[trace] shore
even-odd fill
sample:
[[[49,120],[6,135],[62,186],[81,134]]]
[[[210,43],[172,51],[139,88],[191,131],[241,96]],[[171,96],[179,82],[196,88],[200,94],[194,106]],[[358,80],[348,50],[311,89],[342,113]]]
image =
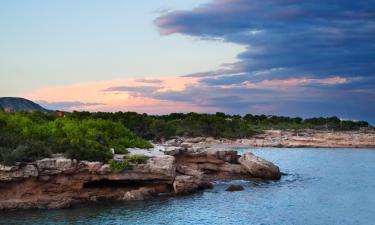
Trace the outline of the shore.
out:
[[[113,171],[108,164],[97,162],[79,161],[58,156],[39,160],[25,165],[11,166],[0,165],[0,209],[58,208],[67,208],[79,203],[103,201],[140,201],[160,195],[183,195],[190,194],[203,189],[213,188],[212,180],[250,179],[279,180],[282,174],[277,166],[270,162],[256,156],[251,153],[246,153],[240,157],[234,149],[217,149],[197,148],[185,142],[177,146],[156,146],[159,150],[149,151],[147,155],[148,159],[144,162],[130,164],[128,168],[121,171]],[[115,155],[115,161],[121,161],[124,157],[120,155]],[[133,149],[132,153],[141,154],[143,150]],[[165,150],[160,152],[160,148]]]
[[[250,138],[238,139],[233,140],[229,139],[217,139],[200,137],[196,138],[182,138],[182,142],[187,142],[200,147],[274,147],[297,148],[305,147],[316,148],[375,148],[375,130],[353,131],[335,131],[313,130],[268,130],[263,133],[254,136]],[[174,140],[170,140],[165,143],[173,143]]]
[[[148,150],[136,149],[128,149],[131,154],[141,154],[146,156],[147,160],[143,163],[131,163],[127,169],[120,172],[113,172],[108,164],[97,162],[79,161],[65,158],[61,156],[39,160],[25,165],[9,166],[0,165],[0,209],[51,208],[65,208],[82,202],[111,201],[126,201],[143,200],[160,195],[174,195],[189,194],[207,188],[212,188],[212,181],[218,180],[251,179],[278,180],[282,174],[277,166],[248,152],[241,156],[233,149],[241,147],[247,148],[256,147],[288,147],[292,148],[303,147],[330,148],[375,148],[375,131],[339,132],[303,130],[296,131],[286,130],[271,130],[250,138],[233,140],[201,137],[193,138],[176,138],[154,145],[153,149]],[[120,161],[124,159],[124,155],[114,155],[115,160]]]

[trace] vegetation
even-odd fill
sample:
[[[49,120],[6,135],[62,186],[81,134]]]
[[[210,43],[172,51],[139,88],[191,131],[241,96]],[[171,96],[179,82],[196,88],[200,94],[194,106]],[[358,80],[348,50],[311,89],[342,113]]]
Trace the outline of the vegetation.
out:
[[[108,161],[108,163],[110,167],[111,171],[115,172],[118,173],[116,172],[121,172],[128,168],[128,161],[124,160],[125,161],[117,161],[112,159]]]
[[[127,160],[133,163],[140,164],[142,164],[146,162],[147,158],[145,155],[137,154],[133,154],[135,155],[130,155],[126,157]]]
[[[127,148],[149,148],[153,146],[150,143],[139,137],[125,127],[119,122],[97,118],[91,118],[79,119],[64,117],[66,118],[56,118],[52,115],[39,112],[24,112],[6,113],[0,110],[0,163],[8,165],[12,165],[16,162],[28,162],[49,156],[53,153],[63,153],[68,157],[81,160],[100,161],[106,161],[112,158],[111,148],[115,149],[115,153],[127,153]]]
[[[279,116],[253,115],[249,114],[244,116],[236,115],[228,115],[223,113],[209,114],[187,113],[173,113],[168,115],[154,116],[132,112],[120,112],[114,113],[98,112],[94,113],[84,112],[77,112],[67,113],[62,117],[49,112],[7,112],[0,110],[0,164],[12,165],[17,162],[24,163],[47,157],[54,153],[63,153],[68,157],[80,160],[100,161],[105,162],[112,158],[111,148],[118,154],[128,154],[127,148],[149,148],[153,146],[146,140],[158,140],[167,139],[174,136],[182,136],[193,137],[202,136],[218,138],[241,138],[248,137],[267,129],[319,129],[342,130],[357,130],[363,127],[371,127],[366,121],[345,121],[336,117],[303,119],[298,117],[294,118]],[[145,156],[129,156],[128,160],[135,163],[141,163],[145,161]]]
[[[118,112],[114,113],[100,112],[95,113],[83,112],[74,112],[67,114],[67,117],[81,120],[90,118],[95,119],[101,119],[119,122],[128,128],[137,135],[145,139],[152,140],[156,140],[167,139],[174,136],[180,136],[195,137],[202,136],[218,138],[239,138],[248,137],[267,129],[292,129],[347,130],[357,130],[361,128],[371,126],[365,121],[359,121],[341,120],[336,117],[303,119],[299,117],[294,118],[281,116],[256,115],[248,114],[244,116],[236,115],[230,115],[222,113],[210,114],[186,113],[173,113],[168,115],[154,116],[132,112]]]

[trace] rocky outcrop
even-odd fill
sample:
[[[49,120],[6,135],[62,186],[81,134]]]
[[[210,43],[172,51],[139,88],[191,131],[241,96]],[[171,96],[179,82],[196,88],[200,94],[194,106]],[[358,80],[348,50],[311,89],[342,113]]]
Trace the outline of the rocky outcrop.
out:
[[[111,200],[124,201],[144,200],[162,194],[188,194],[199,190],[214,187],[210,181],[218,179],[250,179],[254,178],[277,179],[278,168],[272,164],[255,156],[244,156],[240,158],[235,151],[227,149],[212,149],[196,148],[187,144],[182,144],[177,151],[167,152],[173,155],[158,155],[150,157],[144,164],[130,164],[129,168],[121,172],[112,172],[109,165],[98,162],[79,161],[58,157],[39,160],[30,164],[9,167],[0,165],[0,209],[25,208],[60,208],[69,207],[80,202]]]
[[[244,155],[239,158],[239,163],[244,166],[247,170],[253,177],[271,180],[276,180],[280,179],[281,175],[280,171],[278,167],[272,163],[254,155],[254,154],[248,152],[243,154]]]

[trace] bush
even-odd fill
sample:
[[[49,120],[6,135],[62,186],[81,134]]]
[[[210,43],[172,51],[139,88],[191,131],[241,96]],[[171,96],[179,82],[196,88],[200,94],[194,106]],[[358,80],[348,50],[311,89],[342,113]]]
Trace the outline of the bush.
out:
[[[13,164],[17,162],[27,162],[50,156],[51,153],[64,153],[67,157],[81,160],[100,161],[105,162],[113,157],[110,148],[115,148],[116,153],[121,154],[128,154],[127,148],[149,148],[153,146],[147,141],[137,136],[121,124],[122,123],[106,119],[89,118],[87,113],[82,117],[55,118],[52,116],[44,113],[24,112],[6,113],[0,110],[0,144],[1,150],[0,163]]]
[[[115,154],[127,154],[130,152],[125,148],[117,148],[114,150]]]
[[[108,161],[108,163],[110,167],[111,171],[116,172],[121,172],[128,168],[128,161],[124,160],[126,161],[117,161],[112,159]]]
[[[146,162],[147,158],[145,155],[136,154],[134,155],[130,155],[126,157],[129,162],[130,160],[130,162],[138,164],[142,164]]]
[[[0,148],[0,163],[6,165],[13,165],[17,162],[24,163],[31,162],[48,157],[50,157],[51,153],[52,153],[49,147],[42,142],[36,141],[28,141],[18,146],[14,149],[6,148]]]

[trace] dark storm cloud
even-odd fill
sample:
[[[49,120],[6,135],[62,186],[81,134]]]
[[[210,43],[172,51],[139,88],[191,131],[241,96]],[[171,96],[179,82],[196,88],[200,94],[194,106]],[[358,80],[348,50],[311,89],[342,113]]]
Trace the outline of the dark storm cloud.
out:
[[[198,105],[219,107],[228,112],[243,113],[252,110],[278,114],[298,114],[302,116],[315,116],[333,114],[350,118],[358,118],[374,120],[375,86],[375,0],[266,0],[216,0],[189,11],[173,11],[160,16],[155,21],[162,35],[177,33],[208,39],[220,39],[224,41],[244,45],[247,49],[237,56],[239,62],[225,65],[223,69],[186,75],[201,78],[198,84],[181,92],[163,92],[152,96],[156,98],[169,100],[186,101]],[[243,84],[256,84],[249,87]]]
[[[242,61],[237,65],[252,78],[254,72],[282,68],[289,72],[283,76],[296,76],[307,75],[322,77],[335,75],[350,76],[372,76],[375,69],[375,42],[375,0],[364,1],[310,0],[217,0],[190,11],[178,11],[169,13],[156,19],[156,23],[160,28],[161,34],[181,33],[194,36],[222,38],[226,41],[247,45],[247,51],[237,57]]]

